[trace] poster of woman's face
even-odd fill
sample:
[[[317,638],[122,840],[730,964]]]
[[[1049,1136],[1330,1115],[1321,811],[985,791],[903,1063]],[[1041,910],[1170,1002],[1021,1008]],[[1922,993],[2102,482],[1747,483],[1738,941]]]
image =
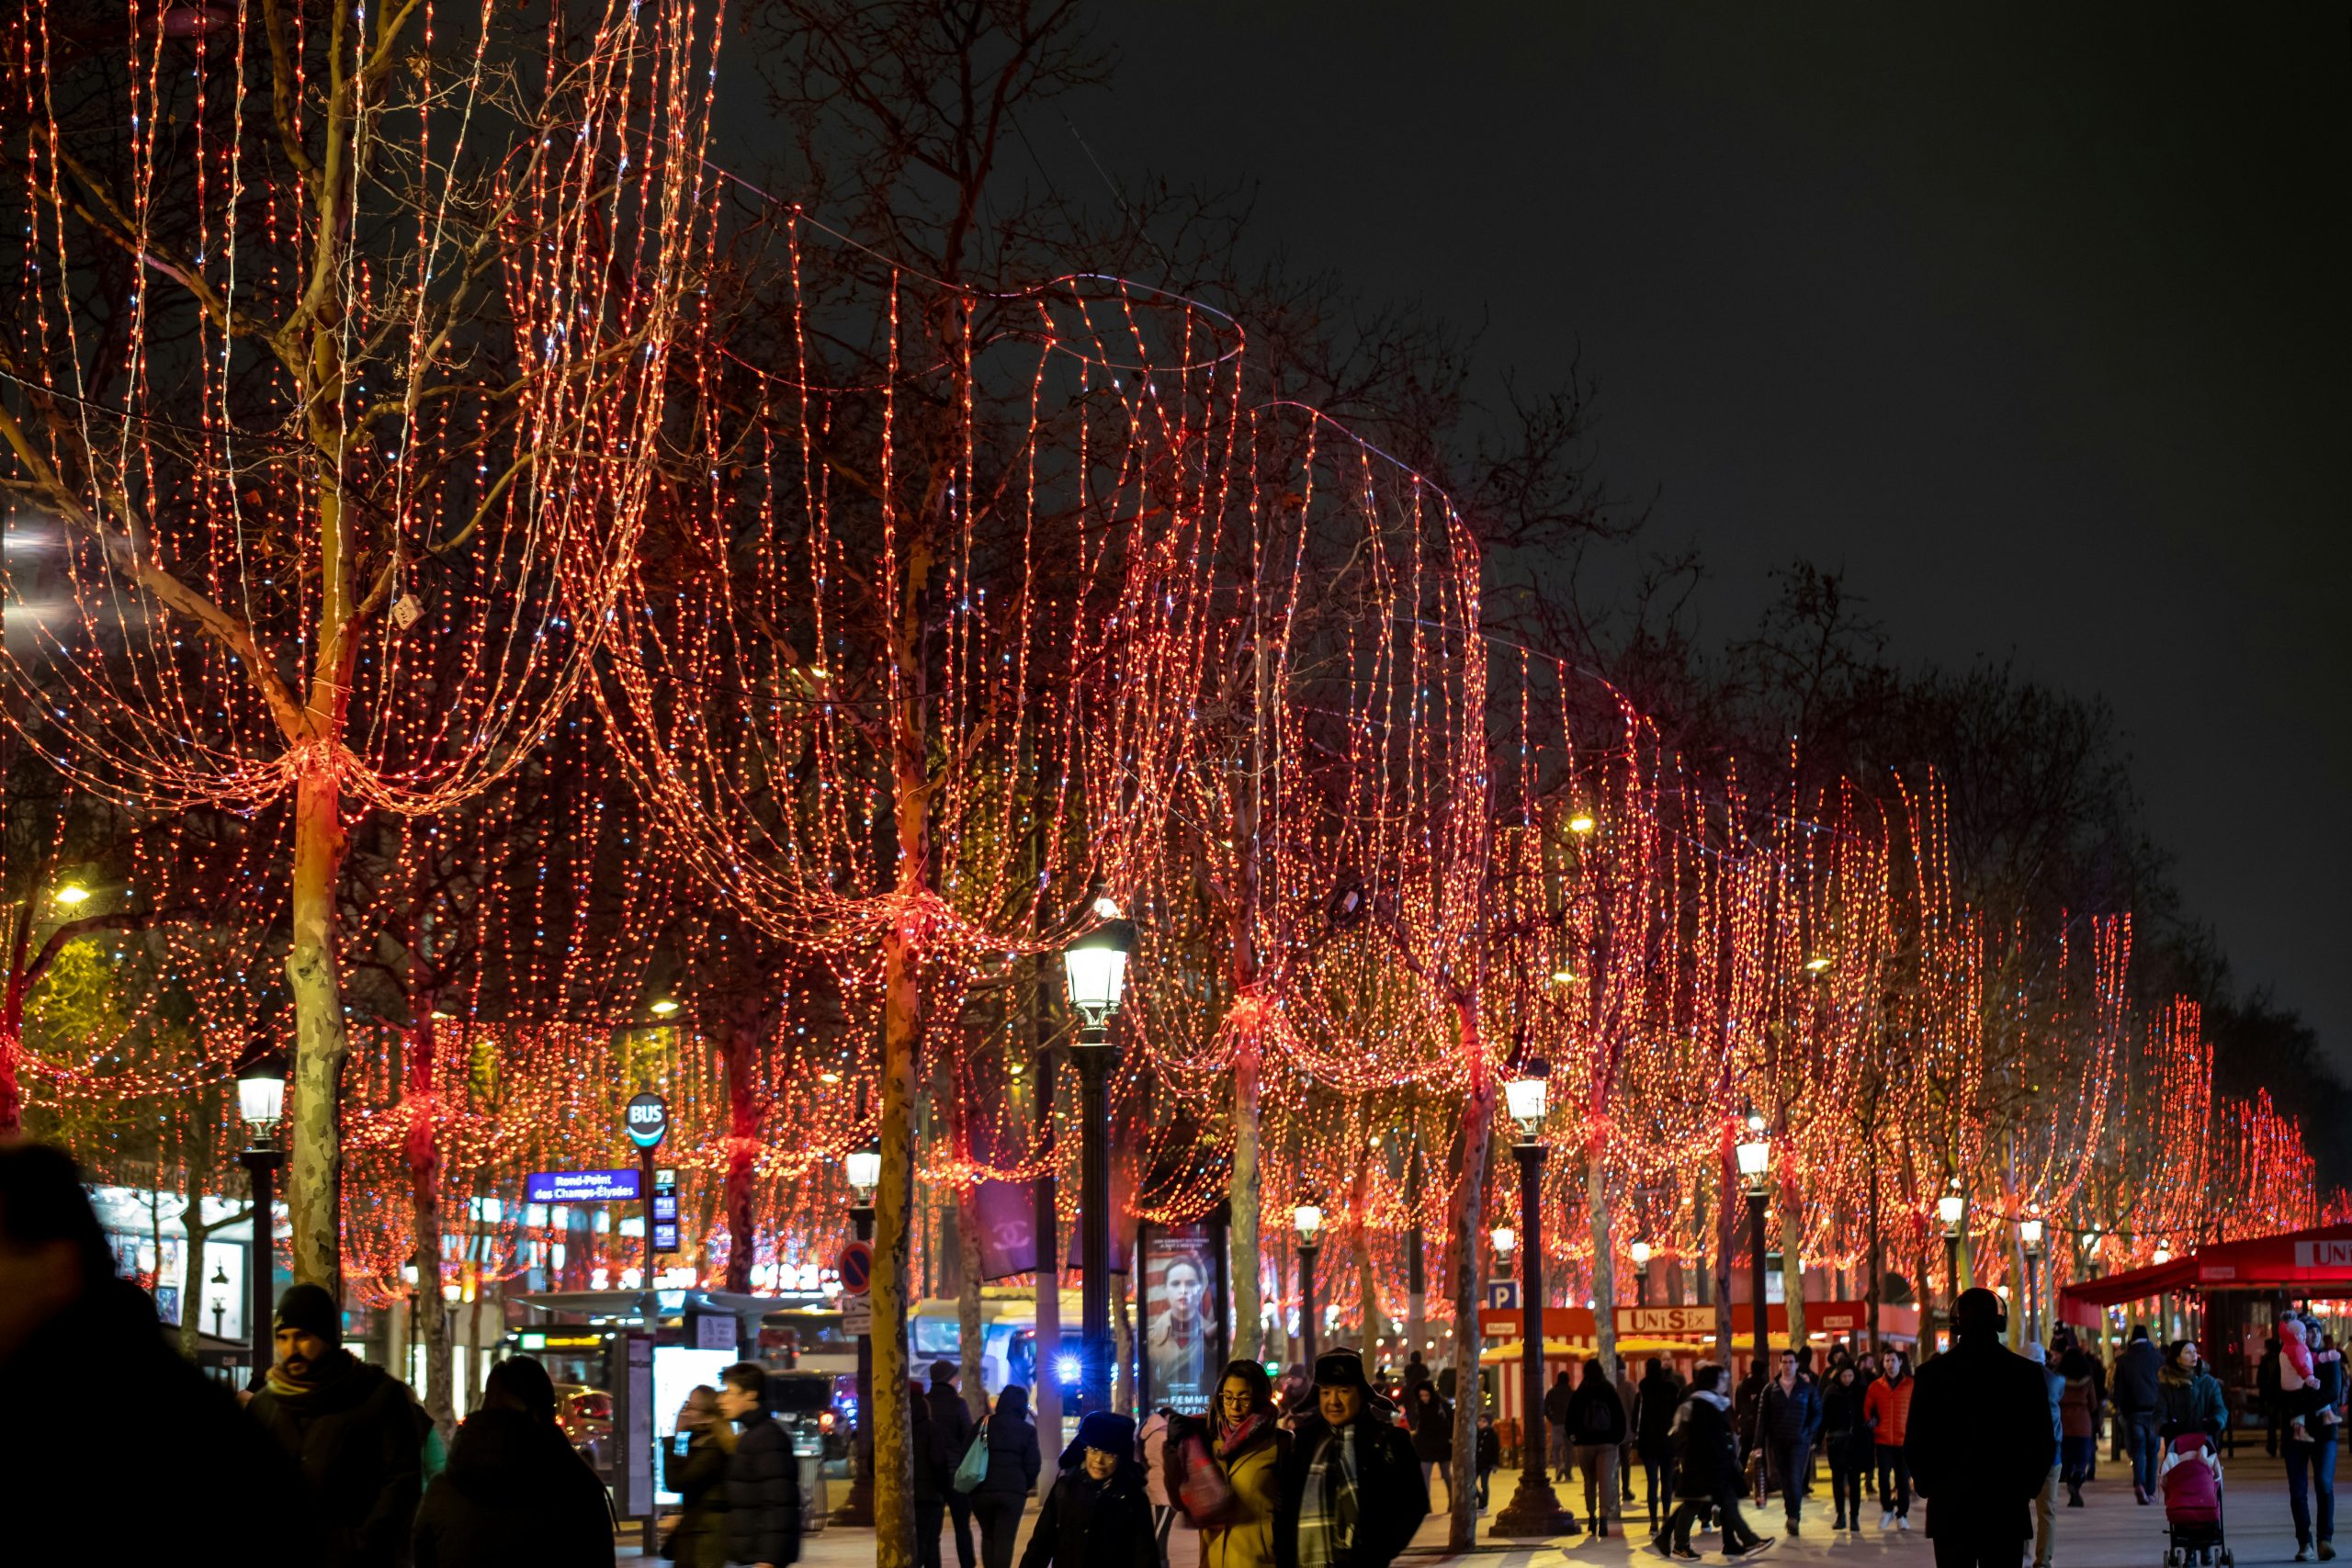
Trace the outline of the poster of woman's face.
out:
[[[1211,1241],[1205,1227],[1182,1227],[1152,1234],[1144,1280],[1147,1338],[1152,1401],[1193,1415],[1206,1412],[1212,1393],[1208,1381],[1220,1367],[1214,1345]]]

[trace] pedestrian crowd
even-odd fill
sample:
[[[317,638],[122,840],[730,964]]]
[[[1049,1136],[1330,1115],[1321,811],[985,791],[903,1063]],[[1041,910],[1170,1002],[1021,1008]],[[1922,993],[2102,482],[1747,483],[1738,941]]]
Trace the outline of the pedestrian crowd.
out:
[[[481,1405],[444,1438],[405,1384],[344,1348],[341,1308],[323,1289],[298,1283],[275,1304],[272,1366],[243,1398],[205,1378],[167,1345],[148,1296],[121,1279],[73,1163],[53,1148],[0,1145],[0,1497],[12,1501],[12,1541],[29,1562],[79,1560],[98,1529],[109,1557],[351,1568],[481,1568],[521,1562],[562,1568],[615,1563],[615,1522],[604,1485],[557,1426],[555,1385],[536,1359],[511,1356],[490,1371]],[[1799,1535],[1816,1460],[1829,1474],[1833,1533],[1860,1531],[1875,1497],[1878,1529],[1907,1531],[1916,1497],[1939,1568],[2050,1568],[2060,1509],[2082,1507],[2109,1420],[2140,1506],[2161,1505],[2177,1562],[2211,1562],[2222,1543],[2222,1450],[2233,1437],[2225,1393],[2194,1339],[2159,1347],[2139,1325],[2109,1370],[2068,1328],[2013,1353],[2001,1298],[1970,1289],[1954,1304],[1952,1346],[1915,1370],[1899,1348],[1879,1358],[1834,1346],[1821,1372],[1800,1345],[1725,1391],[1724,1368],[1701,1363],[1687,1382],[1653,1358],[1637,1382],[1593,1359],[1548,1392],[1532,1441],[1557,1481],[1582,1480],[1583,1526],[1601,1537],[1634,1499],[1638,1466],[1654,1549],[1692,1562],[1694,1534],[1713,1530],[1726,1559],[1770,1548],[1741,1506],[1779,1494],[1786,1532]],[[1452,1469],[1456,1416],[1450,1369],[1433,1379],[1416,1352],[1395,1387],[1374,1386],[1357,1351],[1335,1348],[1276,1382],[1253,1360],[1227,1366],[1205,1415],[1088,1413],[1061,1453],[1019,1568],[1161,1568],[1177,1522],[1197,1532],[1205,1568],[1384,1568],[1410,1540]],[[662,1551],[686,1568],[779,1568],[798,1559],[804,1506],[790,1436],[767,1412],[765,1370],[744,1361],[687,1395],[663,1461],[663,1483],[684,1504]],[[1010,1568],[1045,1457],[1024,1385],[1008,1384],[977,1417],[944,1361],[910,1394],[917,1538],[922,1568],[940,1568],[943,1536],[963,1567]],[[2284,1457],[2299,1561],[2335,1558],[2333,1484],[2347,1389],[2343,1354],[2312,1319],[2288,1313],[2266,1344],[2253,1390],[2270,1451]],[[1490,1411],[1475,1421],[1476,1504],[1483,1511],[1502,1443]],[[170,1453],[132,1472],[112,1461],[128,1432]],[[252,1509],[233,1530],[216,1522],[232,1505]]]

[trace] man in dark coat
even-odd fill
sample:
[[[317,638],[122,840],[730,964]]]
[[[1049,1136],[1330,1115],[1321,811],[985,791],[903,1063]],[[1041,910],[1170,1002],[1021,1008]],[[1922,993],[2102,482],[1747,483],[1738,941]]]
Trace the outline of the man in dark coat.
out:
[[[1777,1374],[1763,1390],[1760,1417],[1771,1480],[1782,1492],[1787,1529],[1792,1537],[1801,1534],[1801,1507],[1806,1490],[1811,1454],[1825,1416],[1821,1392],[1808,1367],[1809,1350],[1800,1348],[1783,1351]]]
[[[787,1433],[765,1409],[765,1371],[756,1363],[740,1362],[726,1369],[718,1397],[720,1416],[738,1424],[739,1435],[728,1468],[726,1527],[730,1561],[761,1568],[782,1568],[798,1560],[802,1520],[802,1506],[797,1461]]]
[[[1644,1472],[1650,1529],[1655,1533],[1675,1497],[1673,1427],[1683,1391],[1658,1358],[1650,1358],[1637,1390],[1632,1423]]]
[[[938,1484],[952,1525],[957,1568],[973,1568],[972,1501],[967,1494],[954,1489],[953,1477],[974,1439],[978,1425],[956,1385],[961,1370],[955,1362],[943,1359],[933,1363],[929,1395],[931,1461],[938,1470]],[[918,1461],[925,1457],[919,1448]]]
[[[1316,1408],[1302,1417],[1277,1472],[1279,1495],[1274,1522],[1274,1550],[1278,1568],[1331,1564],[1352,1568],[1385,1568],[1403,1550],[1430,1511],[1427,1489],[1405,1433],[1393,1424],[1365,1377],[1360,1355],[1352,1349],[1334,1349],[1317,1358],[1315,1368]]]
[[[32,1564],[102,1562],[142,1564],[188,1561],[191,1521],[217,1520],[225,1498],[266,1499],[268,1516],[245,1528],[207,1525],[220,1554],[250,1568],[310,1568],[322,1560],[322,1538],[294,1464],[236,1405],[231,1392],[206,1378],[168,1345],[149,1296],[114,1273],[112,1256],[73,1161],[54,1147],[25,1144],[0,1147],[0,1500],[7,1517],[8,1562]]]
[[[2163,1356],[2149,1337],[2146,1325],[2136,1325],[2130,1343],[2117,1358],[2112,1399],[2120,1433],[2132,1467],[2136,1501],[2146,1506],[2154,1495],[2157,1484],[2158,1429]]]
[[[1550,1474],[1555,1481],[1566,1482],[1573,1479],[1573,1461],[1567,1433],[1567,1412],[1575,1391],[1570,1373],[1563,1369],[1556,1374],[1554,1385],[1544,1394],[1543,1412],[1549,1441],[1548,1454]]]
[[[1905,1450],[1916,1488],[1928,1501],[1927,1529],[1939,1568],[2018,1568],[2034,1529],[2030,1504],[2048,1476],[2052,1422],[2042,1371],[2000,1342],[2007,1322],[2003,1303],[1990,1290],[1971,1289],[1955,1303],[1956,1341],[1952,1349],[1924,1365],[1917,1374]]]
[[[1021,1562],[1021,1568],[1159,1568],[1159,1551],[1143,1471],[1136,1457],[1136,1424],[1131,1417],[1105,1410],[1086,1414],[1045,1502]]]
[[[296,1284],[281,1294],[274,1316],[275,1362],[248,1408],[297,1464],[330,1534],[325,1568],[390,1568],[408,1560],[411,1530],[422,1491],[422,1455],[430,1423],[407,1386],[381,1368],[358,1359],[342,1347],[342,1314],[334,1298],[319,1285]]]
[[[482,1407],[464,1420],[450,1448],[447,1467],[426,1486],[413,1531],[414,1568],[502,1568],[523,1561],[547,1568],[613,1568],[616,1559],[613,1518],[605,1486],[556,1425],[554,1386],[541,1362],[524,1355],[501,1362],[490,1374]]]

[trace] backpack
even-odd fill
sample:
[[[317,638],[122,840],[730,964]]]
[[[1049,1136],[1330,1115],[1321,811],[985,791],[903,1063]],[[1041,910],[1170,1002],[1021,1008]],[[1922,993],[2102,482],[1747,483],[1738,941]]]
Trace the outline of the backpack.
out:
[[[983,1422],[956,1469],[952,1481],[953,1490],[962,1494],[970,1494],[985,1481],[989,1470],[989,1455],[987,1426]]]

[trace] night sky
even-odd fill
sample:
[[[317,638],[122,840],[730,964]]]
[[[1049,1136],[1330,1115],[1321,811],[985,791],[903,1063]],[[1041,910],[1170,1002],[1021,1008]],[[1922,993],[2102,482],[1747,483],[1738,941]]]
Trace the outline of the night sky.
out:
[[[1122,51],[1115,92],[1027,117],[1032,140],[1067,150],[1073,127],[1109,172],[1214,185],[1254,180],[1259,238],[1302,268],[1335,266],[1367,295],[1409,299],[1468,326],[1485,320],[1488,367],[1553,380],[1577,351],[1599,388],[1599,468],[1615,491],[1656,498],[1654,540],[1699,546],[1711,570],[1701,631],[1719,638],[1744,629],[1770,591],[1766,572],[1800,553],[1845,571],[1906,663],[2011,657],[2032,677],[2110,700],[2127,730],[2154,833],[2174,853],[2189,912],[2214,924],[2242,984],[2269,984],[2352,1063],[2346,682],[2347,286],[2352,286],[2352,32],[2345,11],[2233,7],[2165,17],[2119,7],[1925,13],[1919,8],[1154,4],[1102,6],[1098,35]]]

